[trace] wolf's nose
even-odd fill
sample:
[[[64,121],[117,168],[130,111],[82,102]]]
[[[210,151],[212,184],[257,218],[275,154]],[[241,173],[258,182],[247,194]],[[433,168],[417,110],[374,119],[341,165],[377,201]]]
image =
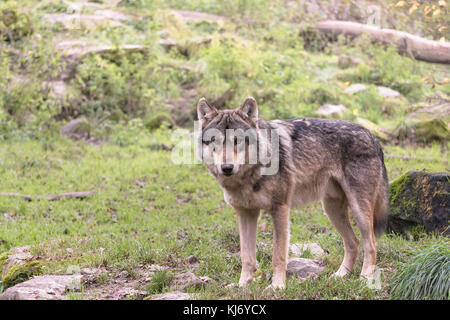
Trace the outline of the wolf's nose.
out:
[[[233,165],[231,164],[223,164],[225,165],[221,165],[221,167],[223,174],[227,176],[231,176],[232,174],[233,169]]]

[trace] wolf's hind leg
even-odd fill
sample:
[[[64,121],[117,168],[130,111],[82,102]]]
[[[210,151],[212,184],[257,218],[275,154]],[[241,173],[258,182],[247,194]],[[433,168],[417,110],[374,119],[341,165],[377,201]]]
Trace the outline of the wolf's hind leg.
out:
[[[242,266],[242,270],[239,282],[239,286],[245,286],[253,280],[253,275],[256,270],[256,242],[257,222],[259,215],[259,210],[236,209],[240,238],[240,250]]]
[[[346,277],[352,270],[358,256],[358,251],[359,241],[354,232],[351,226],[348,213],[348,201],[343,193],[339,198],[326,196],[322,201],[322,205],[330,220],[337,230],[343,239],[344,245],[344,259],[335,275],[339,277]]]
[[[372,199],[376,193],[372,190],[365,192],[360,192],[358,188],[353,188],[350,197],[348,197],[349,204],[360,231],[363,243],[364,255],[364,259],[360,277],[371,278],[375,270],[376,257],[377,253],[377,243],[375,237],[373,220],[374,206],[374,202]]]

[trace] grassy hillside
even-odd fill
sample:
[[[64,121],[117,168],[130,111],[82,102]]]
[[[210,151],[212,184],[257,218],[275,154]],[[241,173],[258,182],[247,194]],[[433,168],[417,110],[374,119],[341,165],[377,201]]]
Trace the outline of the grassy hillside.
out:
[[[202,95],[219,108],[235,108],[250,94],[257,99],[261,116],[267,119],[320,116],[317,111],[325,104],[343,105],[348,109],[339,118],[357,122],[369,120],[372,129],[382,141],[385,154],[409,157],[413,160],[386,157],[389,180],[409,170],[448,171],[449,67],[417,61],[398,53],[395,48],[375,45],[366,36],[352,41],[342,38],[330,43],[306,27],[325,17],[293,5],[294,1],[261,0],[239,1],[158,1],[134,0],[81,2],[56,0],[0,2],[0,127],[0,191],[37,195],[93,190],[97,193],[83,200],[35,201],[0,196],[0,254],[18,246],[31,245],[33,256],[44,263],[37,273],[64,273],[71,265],[101,270],[81,291],[69,294],[72,299],[101,298],[117,279],[146,294],[170,290],[163,285],[165,274],[156,280],[143,278],[147,265],[164,265],[172,275],[188,270],[213,279],[205,289],[189,289],[205,299],[233,298],[324,299],[384,299],[389,297],[391,281],[396,271],[410,259],[417,250],[449,239],[416,231],[409,239],[391,234],[380,238],[377,266],[383,269],[382,289],[369,289],[358,277],[362,262],[362,250],[355,270],[347,282],[331,278],[343,258],[342,240],[318,205],[293,210],[291,216],[291,243],[317,242],[328,252],[323,260],[326,270],[320,277],[302,282],[290,277],[285,291],[276,293],[262,292],[270,282],[271,264],[272,221],[266,212],[259,220],[257,279],[248,292],[228,285],[238,281],[240,269],[239,240],[234,211],[225,204],[220,188],[203,165],[176,165],[171,162],[172,131],[179,126],[192,131],[196,104]],[[73,140],[60,135],[60,127],[80,116],[90,124],[86,139]],[[390,10],[391,18],[383,20],[389,28],[390,19],[397,19],[404,30],[416,33],[427,29],[410,24],[404,7]],[[416,114],[423,114],[436,120],[422,127],[417,124]],[[382,97],[379,87],[391,88],[401,95],[394,97]],[[364,84],[365,90],[354,93],[345,92],[354,84]],[[201,263],[195,268],[185,261],[194,254]],[[438,39],[446,34],[423,31],[425,37]],[[190,15],[177,10],[193,10],[211,15]],[[364,18],[349,15],[349,19],[363,22]],[[442,9],[442,20],[448,17],[447,9]],[[380,7],[385,9],[389,3],[379,1]],[[350,12],[342,3],[342,15]],[[143,297],[130,293],[129,300]],[[330,8],[314,12],[331,13]],[[2,283],[0,292],[10,285]],[[443,126],[435,135],[432,130]]]

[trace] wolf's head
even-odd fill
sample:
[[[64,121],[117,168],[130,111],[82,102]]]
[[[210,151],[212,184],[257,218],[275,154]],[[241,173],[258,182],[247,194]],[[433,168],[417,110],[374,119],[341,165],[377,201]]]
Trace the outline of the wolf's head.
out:
[[[208,103],[205,98],[200,99],[197,106],[198,118],[201,125],[201,142],[202,160],[205,162],[210,173],[216,177],[220,182],[225,184],[234,180],[241,179],[248,176],[249,172],[253,172],[258,167],[262,165],[258,156],[259,150],[266,148],[268,144],[267,136],[262,133],[259,127],[258,108],[255,98],[248,97],[241,106],[235,109],[227,110],[218,110]]]

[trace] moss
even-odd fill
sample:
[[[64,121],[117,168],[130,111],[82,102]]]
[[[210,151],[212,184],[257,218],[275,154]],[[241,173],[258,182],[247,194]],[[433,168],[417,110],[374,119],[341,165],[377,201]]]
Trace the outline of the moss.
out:
[[[403,189],[410,179],[410,177],[409,173],[406,173],[392,181],[389,186],[390,202],[392,203],[396,201],[399,194],[401,193]]]
[[[415,136],[419,139],[426,141],[439,140],[450,140],[450,133],[445,122],[443,120],[436,118],[429,118],[427,119],[415,119],[411,121],[411,125],[415,132]]]
[[[41,274],[42,270],[43,262],[34,260],[22,265],[16,265],[12,267],[8,270],[6,272],[2,277],[2,283],[5,288],[7,288],[19,283],[23,282],[27,280],[32,276]]]

